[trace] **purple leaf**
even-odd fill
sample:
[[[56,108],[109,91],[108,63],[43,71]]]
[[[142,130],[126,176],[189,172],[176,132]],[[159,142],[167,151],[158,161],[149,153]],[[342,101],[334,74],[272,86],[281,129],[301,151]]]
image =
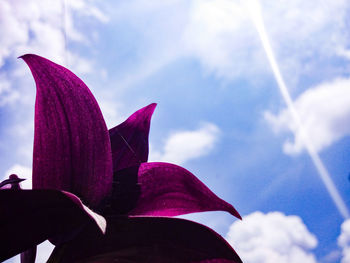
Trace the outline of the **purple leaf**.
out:
[[[83,208],[79,198],[71,194],[64,193],[56,190],[0,190],[0,209],[1,213],[0,222],[0,261],[4,260],[31,248],[49,238],[59,235],[62,237],[70,238],[90,222],[91,222],[91,228],[96,228],[96,231],[101,232],[92,219],[92,215]]]
[[[107,219],[107,230],[105,236],[94,230],[88,231],[83,231],[73,240],[61,246],[56,247],[48,262],[138,262],[153,262],[157,263],[164,262],[241,262],[240,258],[229,244],[219,235],[209,228],[197,223],[182,219],[155,217],[136,217],[132,218],[120,217],[111,217]]]
[[[150,123],[152,115],[157,104],[153,103],[137,111],[133,114],[125,121],[117,126],[109,130],[111,142],[113,161],[113,168],[114,172],[133,166],[138,165],[143,162],[147,162],[149,150],[148,139],[150,127]]]
[[[190,213],[208,211],[215,211],[219,210],[226,211],[241,219],[239,213],[235,210],[233,206],[218,197],[198,179],[193,174],[181,167],[173,164],[156,162],[152,163],[142,163],[138,168],[138,166],[122,170],[115,174],[114,179],[114,186],[111,203],[112,214],[123,214],[149,216],[175,216]]]
[[[110,193],[112,184],[112,164],[110,142],[107,128],[97,102],[86,85],[75,75],[71,71],[44,58],[34,55],[21,56],[31,69],[37,88],[37,92],[35,108],[35,129],[33,163],[33,189],[58,189],[68,191],[76,194],[93,207],[98,206],[102,199]]]

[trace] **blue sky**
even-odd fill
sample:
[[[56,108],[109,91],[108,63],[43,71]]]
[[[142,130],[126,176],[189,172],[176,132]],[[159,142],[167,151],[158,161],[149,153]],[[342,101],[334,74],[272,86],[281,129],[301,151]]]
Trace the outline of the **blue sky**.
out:
[[[26,53],[37,53],[69,68],[85,81],[95,95],[105,117],[108,127],[113,127],[138,109],[152,102],[158,103],[152,122],[150,138],[150,160],[177,163],[190,170],[221,197],[234,205],[244,218],[241,222],[224,213],[214,212],[191,215],[186,217],[206,224],[227,238],[245,262],[350,262],[350,223],[338,210],[320,178],[301,137],[300,130],[285,104],[253,20],[256,13],[250,11],[254,6],[236,0],[102,1],[5,1],[0,2],[0,151],[0,177],[7,177],[12,171],[29,178],[31,173],[35,85],[28,68],[17,57]],[[270,1],[260,0],[261,14],[272,48],[308,142],[319,156],[330,175],[345,205],[350,203],[350,184],[348,177],[350,170],[350,125],[350,79],[349,2],[344,0],[326,1]],[[50,247],[46,243],[40,250],[39,262],[45,261]],[[30,187],[29,179],[22,187]],[[19,262],[15,259],[8,262]]]

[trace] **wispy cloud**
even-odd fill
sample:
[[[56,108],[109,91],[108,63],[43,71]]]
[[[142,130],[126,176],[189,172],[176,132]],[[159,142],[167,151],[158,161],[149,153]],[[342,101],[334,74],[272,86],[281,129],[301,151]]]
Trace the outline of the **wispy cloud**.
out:
[[[312,74],[317,67],[318,72],[328,70],[328,67],[320,67],[321,63],[327,64],[333,58],[341,55],[339,50],[345,50],[349,42],[345,34],[346,22],[346,12],[349,2],[342,0],[329,2],[305,1],[297,0],[286,4],[282,2],[261,1],[264,19],[275,52],[282,67],[282,71],[289,81],[296,84],[301,76]],[[190,18],[186,31],[185,38],[189,53],[192,54],[200,60],[205,68],[224,78],[233,78],[239,76],[257,76],[257,74],[264,74],[270,70],[266,66],[267,62],[257,35],[244,5],[244,1],[215,0],[217,1],[198,0],[192,2],[192,7],[189,14]],[[340,66],[333,65],[332,74],[336,73],[334,67],[340,71],[344,70]],[[330,12],[337,13],[337,16],[329,16]]]
[[[25,53],[38,53],[61,64],[65,63],[64,58],[66,50],[65,35],[67,35],[70,40],[83,42],[88,40],[79,31],[76,27],[74,21],[73,16],[85,16],[92,17],[100,22],[104,22],[108,21],[108,17],[106,16],[87,0],[69,1],[45,1],[31,0],[27,1],[21,0],[15,1],[1,1],[0,6],[0,14],[1,18],[0,25],[0,30],[2,34],[0,41],[1,48],[0,51],[0,67],[4,64],[6,59],[13,59]]]
[[[18,91],[11,89],[11,83],[6,74],[4,73],[2,74],[0,74],[0,107],[5,105],[8,104],[12,104],[16,102],[19,98],[19,94],[20,95]]]
[[[286,104],[292,119],[295,124],[297,133],[299,132],[300,138],[312,160],[318,172],[320,178],[323,182],[340,213],[345,218],[349,218],[349,212],[344,202],[335,186],[329,173],[313,145],[309,139],[309,135],[305,129],[302,120],[301,120],[292,100],[291,96],[280,70],[279,65],[275,57],[275,53],[272,48],[268,34],[267,35],[265,24],[263,20],[259,0],[247,1],[247,8],[250,12],[251,16],[261,40],[261,42],[266,54],[274,76],[284,101]]]
[[[265,55],[258,36],[244,5],[244,1],[219,0],[167,1],[154,1],[135,0],[119,3],[114,12],[110,11],[111,23],[129,28],[133,33],[139,44],[133,51],[136,58],[132,62],[133,76],[126,74],[124,82],[126,86],[160,70],[169,63],[181,58],[193,58],[200,62],[203,68],[208,72],[226,80],[247,76],[254,82],[260,76],[265,76],[270,73]],[[301,0],[293,1],[287,5],[283,2],[263,0],[262,4],[265,23],[274,49],[282,68],[283,73],[288,81],[295,88],[303,76],[314,76],[316,68],[318,73],[317,77],[331,77],[344,72],[344,66],[334,63],[338,58],[347,61],[348,47],[350,43],[346,33],[346,11],[349,6],[349,2],[345,0],[327,1],[320,2],[315,0],[305,2]],[[338,16],[329,16],[330,12]]]
[[[235,248],[237,252],[245,263],[268,263],[272,262],[287,263],[316,263],[316,259],[311,250],[317,246],[317,240],[315,236],[310,233],[300,217],[296,216],[287,216],[280,212],[272,212],[265,214],[258,211],[244,217],[242,221],[237,221],[232,224],[226,238]]]
[[[195,130],[180,131],[174,132],[167,138],[161,151],[151,151],[150,156],[150,160],[155,161],[162,161],[174,163],[181,165],[187,161],[204,156],[210,153],[213,149],[218,139],[220,132],[219,128],[215,125],[211,123],[203,123],[199,129]]]
[[[15,58],[25,53],[39,51],[43,55],[62,63],[64,50],[65,49],[63,32],[62,28],[63,24],[62,9],[61,1],[43,2],[32,0],[30,1],[2,1],[0,10],[2,19],[0,25],[2,34],[1,43],[0,65],[2,66],[7,58]]]
[[[17,102],[21,103],[23,100],[23,96],[17,96],[21,93],[19,85],[15,85],[17,79],[22,78],[26,69],[23,64],[16,61],[17,57],[27,53],[35,53],[45,57],[63,65],[69,64],[69,68],[78,74],[84,74],[92,72],[92,60],[81,56],[67,47],[67,40],[78,42],[84,45],[89,44],[89,38],[92,38],[91,32],[87,32],[81,33],[76,25],[76,17],[91,17],[98,21],[103,22],[108,21],[108,17],[103,15],[101,11],[87,0],[69,1],[58,1],[19,0],[13,1],[6,0],[0,2],[0,30],[1,34],[0,43],[0,70],[4,72],[1,74],[0,101],[0,106]],[[25,93],[30,93],[27,89]]]
[[[219,0],[213,1],[199,0],[197,1],[192,1],[192,5],[189,14],[189,22],[184,33],[184,42],[187,49],[187,54],[198,59],[209,72],[213,72],[220,77],[227,78],[232,78],[242,74],[248,74],[258,67],[262,70],[261,61],[265,64],[265,59],[263,56],[258,37],[251,24],[250,19],[240,1]]]
[[[309,136],[311,143],[317,151],[321,151],[344,137],[350,135],[350,128],[346,124],[350,118],[350,79],[346,78],[339,78],[328,82],[322,83],[305,91],[295,99],[294,104],[305,130]],[[285,141],[283,148],[284,152],[291,155],[301,153],[305,148],[302,138],[288,109],[283,109],[276,115],[268,111],[264,113],[265,118],[269,123],[276,133],[287,131],[294,133],[295,141]]]

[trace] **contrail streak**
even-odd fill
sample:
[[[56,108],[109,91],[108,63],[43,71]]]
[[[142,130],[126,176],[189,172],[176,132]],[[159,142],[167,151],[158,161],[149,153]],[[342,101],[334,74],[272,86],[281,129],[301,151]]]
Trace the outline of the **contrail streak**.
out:
[[[311,157],[312,161],[316,168],[320,177],[338,210],[345,220],[346,219],[350,218],[350,213],[334,184],[330,175],[308,137],[307,133],[304,128],[301,120],[295,107],[281,73],[270,43],[262,18],[260,6],[258,0],[243,0],[251,16],[253,22],[257,30],[271,67],[275,78],[283,98],[297,127],[296,131],[299,133],[307,151]]]

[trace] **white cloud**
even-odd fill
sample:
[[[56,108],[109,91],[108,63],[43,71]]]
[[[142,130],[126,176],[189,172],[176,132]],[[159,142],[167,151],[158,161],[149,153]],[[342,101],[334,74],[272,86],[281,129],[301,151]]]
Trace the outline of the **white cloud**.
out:
[[[15,58],[25,53],[38,52],[44,56],[46,56],[59,62],[63,62],[64,44],[64,39],[62,29],[62,4],[58,1],[40,1],[33,0],[29,1],[1,1],[0,14],[2,18],[0,24],[0,28],[2,35],[0,42],[1,47],[0,60],[0,66],[2,66],[7,58]]]
[[[65,2],[67,6],[70,9],[79,11],[80,14],[96,19],[101,22],[103,23],[107,23],[110,19],[107,15],[94,5],[93,0],[75,0],[73,1],[67,1]]]
[[[11,83],[5,73],[1,74],[0,75],[0,107],[5,105],[6,104],[12,104],[14,103],[19,99],[20,95],[18,91],[11,89]]]
[[[100,22],[104,22],[108,21],[108,17],[104,15],[97,7],[88,0],[63,1],[55,0],[51,1],[29,0],[6,0],[0,2],[0,30],[1,34],[0,43],[0,67],[5,72],[0,77],[1,82],[0,91],[0,106],[8,105],[18,101],[23,102],[22,94],[33,94],[27,90],[24,92],[20,91],[21,87],[26,87],[26,84],[20,86],[15,84],[19,76],[24,76],[23,72],[28,73],[28,69],[23,64],[15,61],[17,57],[27,53],[33,53],[41,55],[62,65],[68,65],[71,70],[78,74],[84,74],[92,72],[92,61],[82,57],[70,50],[66,45],[66,38],[70,41],[77,41],[83,44],[89,44],[89,38],[94,37],[93,32],[84,33],[80,32],[76,25],[77,19],[84,17],[90,17]]]
[[[189,22],[184,33],[184,40],[188,54],[197,57],[207,69],[214,72],[221,77],[230,77],[249,72],[259,64],[261,60],[265,63],[265,58],[261,48],[257,33],[253,27],[245,9],[240,1],[220,0],[213,1],[200,0],[192,2],[192,6],[189,15]]]
[[[71,51],[66,46],[66,37],[70,41],[77,41],[85,44],[89,44],[89,38],[94,37],[94,32],[89,31],[80,32],[76,24],[81,24],[80,20],[88,17],[103,23],[107,22],[109,18],[104,14],[94,5],[93,1],[87,0],[62,1],[58,0],[49,1],[31,0],[18,0],[14,1],[8,0],[0,2],[0,30],[2,34],[0,41],[0,67],[3,66],[6,60],[12,61],[19,56],[28,53],[36,53],[63,65],[67,62],[69,66],[74,72],[83,74],[91,71],[91,62],[87,61]]]
[[[345,50],[349,43],[346,32],[346,12],[349,2],[344,0],[331,1],[304,1],[300,0],[294,1],[275,1],[261,0],[262,15],[275,52],[284,72],[290,82],[301,75],[310,73],[310,69],[318,69],[318,73],[322,69],[319,65],[320,61],[343,55],[339,50]],[[230,78],[254,73],[255,78],[257,73],[265,73],[270,71],[266,58],[256,31],[244,5],[244,1],[216,0],[197,0],[192,2],[192,7],[189,13],[189,22],[185,32],[185,43],[189,53],[198,58],[207,69],[224,78]],[[337,13],[337,16],[329,16],[330,12]],[[310,59],[316,56],[318,59]]]
[[[211,123],[204,123],[199,129],[190,131],[178,131],[171,134],[167,139],[161,152],[151,151],[150,156],[150,160],[155,161],[161,161],[175,163],[180,165],[187,161],[207,155],[214,147],[216,142],[217,142],[220,131],[218,127]]]
[[[183,1],[179,0],[169,1],[153,1],[135,0],[121,2],[113,15],[113,19],[119,24],[123,23],[133,31],[140,38],[139,42],[143,52],[133,66],[136,70],[136,76],[147,76],[179,58],[189,57],[198,59],[207,71],[225,79],[231,79],[237,77],[250,76],[252,81],[256,80],[259,74],[272,74],[257,33],[245,7],[244,1],[234,0],[201,0]],[[316,69],[319,77],[329,75],[333,76],[344,71],[343,63],[330,63],[340,57],[347,58],[347,48],[350,44],[346,24],[349,4],[348,0],[322,1],[315,0],[307,1],[300,0],[292,1],[277,1],[261,0],[264,21],[274,49],[288,83],[296,85],[301,75],[312,75]],[[126,82],[133,80],[133,76],[127,76]],[[330,12],[338,16],[329,16]]]
[[[339,237],[338,238],[338,244],[342,249],[342,258],[341,262],[343,263],[347,263],[350,262],[350,221],[349,219],[345,221],[344,221],[342,225],[341,226],[341,233]]]
[[[64,64],[68,51],[65,45],[65,34],[72,41],[88,42],[87,38],[77,29],[74,23],[74,16],[83,16],[92,17],[101,22],[105,22],[109,20],[100,10],[86,0],[66,1],[68,5],[64,6],[62,1],[16,0],[18,1],[1,1],[0,6],[0,30],[2,34],[0,41],[0,67],[4,65],[6,59],[13,59],[26,53],[36,53],[46,57],[60,64]],[[71,56],[76,56],[76,54],[71,54]]]
[[[47,0],[43,1],[37,0],[6,0],[0,2],[0,71],[0,107],[8,106],[15,111],[10,117],[16,125],[3,127],[4,130],[16,145],[14,152],[25,158],[24,163],[28,163],[32,155],[32,146],[33,128],[33,109],[35,88],[33,79],[25,63],[17,60],[18,56],[28,53],[36,53],[63,65],[67,63],[72,71],[79,75],[93,72],[93,62],[90,58],[86,58],[67,48],[65,44],[65,31],[70,42],[77,41],[86,46],[93,35],[92,31],[85,31],[81,26],[81,20],[88,17],[103,23],[109,19],[101,13],[92,1],[88,0],[61,1],[57,0]]]
[[[339,78],[329,82],[324,83],[309,89],[303,93],[296,99],[294,104],[306,132],[309,140],[316,150],[320,151],[337,141],[345,136],[350,135],[350,128],[346,124],[350,117],[350,79],[346,78]],[[287,131],[294,132],[295,138],[294,142],[286,141],[283,147],[285,153],[290,154],[297,154],[303,151],[305,147],[302,141],[300,133],[296,130],[296,126],[288,109],[284,109],[276,115],[269,112],[265,112],[265,118],[276,132]]]
[[[300,217],[296,216],[287,216],[280,212],[272,212],[265,214],[258,211],[244,217],[242,221],[237,221],[232,224],[227,235],[227,240],[235,249],[245,263],[316,263],[315,256],[309,251],[317,247],[317,240],[314,235],[310,233]]]

